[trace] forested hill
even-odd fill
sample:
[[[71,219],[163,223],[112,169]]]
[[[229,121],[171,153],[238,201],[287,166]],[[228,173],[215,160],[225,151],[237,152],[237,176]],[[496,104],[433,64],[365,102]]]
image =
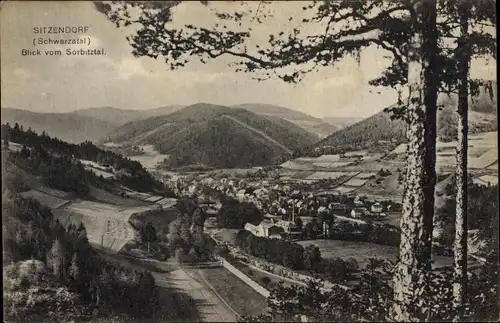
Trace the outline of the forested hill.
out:
[[[145,110],[130,110],[112,107],[100,107],[83,109],[72,112],[74,114],[93,118],[108,122],[117,124],[122,125],[128,122],[135,121],[152,117],[167,115],[182,108],[183,106],[174,105],[176,106],[168,106]]]
[[[44,131],[50,135],[59,138],[68,142],[77,143],[87,140],[94,141],[100,139],[113,129],[119,125],[116,121],[105,121],[98,118],[70,113],[40,113],[24,110],[1,107],[1,115],[2,123],[8,122],[13,124],[17,122],[27,129],[30,128],[35,131],[40,132]]]
[[[399,144],[405,141],[406,131],[406,126],[404,122],[400,120],[392,120],[389,112],[382,111],[366,119],[351,125],[325,138],[303,153],[303,154],[315,156],[326,154],[333,154],[351,151],[362,150],[369,150],[377,152],[387,152],[391,150]],[[495,91],[491,94],[485,89],[481,87],[479,95],[470,98],[469,105],[469,133],[478,133],[483,132],[496,131],[498,126],[496,106],[497,99]],[[441,140],[446,141],[451,141],[457,137],[456,96],[440,95],[438,102],[441,109],[438,112],[438,135]],[[392,105],[389,109],[397,105]]]
[[[262,115],[279,118],[290,122],[302,128],[323,138],[345,127],[345,123],[340,123],[333,119],[330,123],[302,112],[275,105],[256,103],[248,103],[246,104],[241,104],[233,106],[235,108],[241,108],[257,114]]]
[[[79,160],[86,160],[98,163],[107,167],[112,167],[116,173],[114,181],[138,191],[147,192],[157,191],[161,193],[170,194],[163,185],[147,172],[139,162],[131,160],[113,152],[100,149],[88,141],[78,144],[71,144],[49,136],[44,133],[38,134],[30,129],[24,131],[17,123],[13,126],[6,124],[2,125],[1,132],[3,148],[7,146],[9,142],[17,143],[24,148],[19,151],[9,151],[6,158],[37,176],[41,176],[48,184],[62,186],[57,188],[82,193],[86,192],[85,185],[98,185],[97,179],[105,183],[103,177],[98,177],[90,171],[86,171]]]
[[[137,145],[144,144],[152,144],[159,151],[170,155],[171,167],[198,164],[220,168],[252,166],[273,164],[290,155],[295,150],[312,145],[318,140],[317,136],[286,120],[258,115],[243,109],[201,103],[184,108],[169,115],[128,123],[112,132],[107,139],[117,143],[125,143]]]

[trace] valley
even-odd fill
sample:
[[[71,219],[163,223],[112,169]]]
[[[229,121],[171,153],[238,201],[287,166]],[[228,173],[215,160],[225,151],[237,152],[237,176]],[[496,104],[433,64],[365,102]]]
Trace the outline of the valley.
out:
[[[405,159],[404,127],[383,113],[332,131],[330,137],[320,133],[327,128],[324,124],[277,108],[265,114],[265,105],[241,105],[233,107],[198,104],[193,106],[165,108],[140,116],[131,111],[90,109],[75,113],[83,118],[94,118],[100,122],[116,121],[106,132],[72,144],[46,134],[42,123],[32,128],[14,120],[2,127],[3,150],[2,157],[5,191],[8,201],[34,201],[49,209],[54,222],[68,232],[82,226],[94,256],[122,270],[149,272],[156,287],[150,302],[157,302],[152,313],[156,321],[234,321],[247,315],[262,315],[268,304],[267,296],[279,283],[306,288],[311,280],[319,279],[322,290],[331,291],[340,288],[357,294],[363,283],[364,273],[376,263],[393,263],[398,259],[399,225],[404,187]],[[497,130],[491,128],[491,114],[473,114],[469,146],[469,174],[480,193],[498,184]],[[437,166],[436,207],[440,215],[449,205],[455,165],[454,150],[457,142],[441,136],[437,144]],[[440,249],[433,254],[433,269],[445,272],[453,263],[446,245],[449,232],[445,218],[439,218],[435,232]],[[473,240],[470,268],[480,268],[485,245],[482,240]],[[8,216],[18,230],[29,230],[31,223],[41,220],[33,214],[29,221],[16,219],[16,212]],[[11,232],[9,243],[16,247],[19,239]],[[11,248],[5,255],[15,260],[17,251]],[[477,222],[471,231],[483,230],[484,222]]]

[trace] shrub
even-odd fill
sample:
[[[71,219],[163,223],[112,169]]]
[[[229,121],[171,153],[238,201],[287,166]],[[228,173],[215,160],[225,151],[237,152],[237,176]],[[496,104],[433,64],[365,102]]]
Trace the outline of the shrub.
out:
[[[196,262],[200,260],[200,258],[198,254],[194,248],[191,248],[188,253],[185,261],[188,262]]]
[[[179,248],[175,250],[175,258],[177,261],[182,263],[183,262],[186,260],[186,255],[183,249],[181,248]]]
[[[215,254],[223,257],[227,256],[229,253],[230,252],[228,247],[225,245],[220,245],[215,248]]]
[[[355,271],[359,270],[359,265],[356,259],[352,257],[350,257],[345,260],[346,265],[346,269],[350,271]]]
[[[260,280],[262,284],[266,287],[271,283],[271,279],[269,277],[265,276],[260,279]]]

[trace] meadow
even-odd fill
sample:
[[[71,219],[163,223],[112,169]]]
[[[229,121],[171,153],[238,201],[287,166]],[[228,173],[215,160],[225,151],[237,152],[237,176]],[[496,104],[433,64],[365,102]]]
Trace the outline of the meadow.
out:
[[[310,244],[312,244],[318,247],[323,257],[328,258],[338,257],[345,260],[348,258],[353,257],[358,263],[361,268],[367,265],[368,259],[373,257],[378,258],[385,258],[396,262],[400,251],[397,247],[380,245],[367,242],[332,240],[319,240],[309,240],[297,242],[305,247]],[[450,257],[436,256],[432,256],[436,266],[448,265],[452,263],[452,259]]]

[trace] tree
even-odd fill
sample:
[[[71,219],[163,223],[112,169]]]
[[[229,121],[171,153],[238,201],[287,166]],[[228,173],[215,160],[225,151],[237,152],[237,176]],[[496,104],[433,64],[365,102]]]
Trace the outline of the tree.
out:
[[[458,118],[457,129],[457,160],[455,176],[456,182],[455,238],[454,251],[454,281],[453,285],[455,320],[461,321],[466,306],[467,284],[467,247],[468,225],[468,198],[467,193],[469,180],[467,175],[468,137],[468,122],[469,94],[480,95],[479,84],[484,83],[469,79],[470,62],[472,56],[493,56],[496,60],[496,38],[484,31],[484,26],[492,27],[496,24],[495,9],[495,1],[486,0],[482,1],[474,1],[462,0],[460,1],[441,1],[451,21],[449,29],[444,29],[444,37],[456,38],[456,46],[449,55],[448,76],[445,80],[450,92],[456,91],[458,97],[457,114]],[[458,27],[458,36],[454,35],[453,23]],[[490,97],[493,101],[493,95],[490,90]]]
[[[318,247],[313,245],[308,245],[304,250],[304,265],[306,269],[312,270],[316,268],[316,267],[320,262],[322,260],[321,253]]]
[[[314,23],[326,22],[325,32],[301,37],[299,28],[292,28],[290,34],[283,37],[270,36],[270,49],[258,50],[258,55],[251,55],[245,50],[239,50],[250,33],[212,30],[186,25],[184,32],[165,28],[165,23],[171,18],[170,9],[178,3],[172,2],[156,5],[139,5],[141,12],[138,19],[129,18],[129,4],[117,8],[98,6],[117,26],[135,23],[141,25],[136,34],[129,39],[136,56],[164,57],[173,69],[183,66],[191,56],[201,56],[202,60],[231,55],[243,60],[236,65],[243,66],[237,69],[249,72],[260,70],[271,71],[310,62],[314,67],[304,72],[296,68],[290,73],[277,76],[288,82],[298,81],[300,77],[318,66],[325,66],[333,64],[343,57],[350,54],[359,57],[360,50],[375,44],[388,51],[393,57],[393,62],[380,78],[373,80],[372,84],[395,87],[400,91],[403,84],[408,84],[410,96],[407,105],[401,112],[408,124],[407,138],[408,142],[405,188],[401,226],[402,230],[400,261],[395,272],[395,320],[424,320],[428,315],[428,294],[431,245],[434,207],[435,167],[436,152],[435,148],[436,132],[437,93],[440,85],[439,69],[442,64],[439,60],[437,11],[436,2],[431,0],[413,1],[346,1],[338,0],[311,4],[303,9],[316,9],[316,15],[310,20]],[[227,14],[220,13],[219,18],[240,21],[245,15],[241,13]]]
[[[456,151],[456,173],[457,189],[456,200],[454,262],[455,278],[454,276],[453,292],[454,298],[453,302],[456,313],[455,320],[460,321],[464,313],[467,282],[467,239],[468,234],[467,223],[467,169],[468,147],[468,79],[470,60],[470,51],[466,42],[463,38],[469,33],[469,12],[471,8],[469,1],[459,1],[458,9],[460,25],[460,33],[462,37],[457,45],[457,51],[461,52],[458,62],[458,105],[457,109],[458,121],[458,141]]]
[[[302,230],[303,226],[303,222],[300,216],[297,215],[294,220],[295,228],[299,230]]]
[[[203,254],[206,250],[206,244],[207,246],[205,235],[203,231],[203,227],[198,226],[194,226],[194,227],[191,233],[192,238],[193,242],[193,245],[198,254]]]
[[[145,226],[141,229],[141,238],[142,242],[146,242],[148,247],[148,252],[150,252],[150,244],[151,242],[155,242],[157,238],[156,231],[154,227],[151,222],[148,221]]]
[[[59,278],[61,278],[64,276],[65,268],[65,252],[64,248],[59,239],[55,239],[53,243],[52,247],[49,253],[49,260],[50,266],[54,275]]]
[[[69,275],[73,280],[78,282],[80,278],[80,273],[79,262],[78,258],[77,253],[74,253],[72,258],[71,263],[69,270]]]
[[[207,214],[205,210],[202,208],[199,207],[194,211],[193,216],[193,222],[192,220],[193,225],[199,226],[203,227],[206,219],[207,218]]]

